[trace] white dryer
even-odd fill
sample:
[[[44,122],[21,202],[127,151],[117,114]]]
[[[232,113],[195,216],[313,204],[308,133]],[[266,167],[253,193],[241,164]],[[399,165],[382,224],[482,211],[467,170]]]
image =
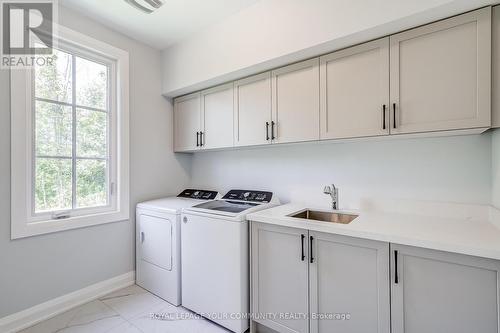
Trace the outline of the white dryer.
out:
[[[249,272],[248,223],[246,219],[247,214],[279,205],[279,199],[270,192],[242,190],[231,190],[220,200],[215,200],[184,209],[182,216],[182,287],[183,306],[206,317],[236,333],[245,332],[249,326],[249,321],[247,315],[249,311]]]
[[[186,189],[177,196],[144,202],[137,205],[136,214],[136,283],[147,290],[176,306],[181,304],[181,243],[180,216],[182,209],[219,198],[218,192],[202,190]]]

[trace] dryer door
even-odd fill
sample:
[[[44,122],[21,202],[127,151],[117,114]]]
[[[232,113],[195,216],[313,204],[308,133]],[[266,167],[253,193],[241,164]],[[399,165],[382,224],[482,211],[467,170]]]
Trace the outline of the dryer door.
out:
[[[139,218],[140,233],[139,237],[140,247],[140,259],[170,271],[172,268],[172,222],[170,219],[141,214]]]

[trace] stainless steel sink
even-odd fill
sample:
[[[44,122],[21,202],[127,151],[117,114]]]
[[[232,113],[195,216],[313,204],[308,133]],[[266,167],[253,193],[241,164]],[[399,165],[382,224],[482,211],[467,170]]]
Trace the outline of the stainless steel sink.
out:
[[[358,217],[358,215],[338,213],[334,212],[315,211],[311,210],[305,210],[300,212],[289,215],[291,217],[305,219],[320,221],[333,223],[348,224]]]

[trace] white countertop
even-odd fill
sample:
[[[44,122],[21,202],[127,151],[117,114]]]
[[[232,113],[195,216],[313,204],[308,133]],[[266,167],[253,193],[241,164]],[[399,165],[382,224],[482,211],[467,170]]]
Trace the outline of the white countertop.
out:
[[[341,212],[355,214],[360,216],[348,224],[342,224],[309,220],[289,217],[288,215],[298,212],[306,208],[323,211],[328,211],[327,209],[297,204],[287,204],[247,215],[247,219],[252,221],[329,233],[368,239],[464,254],[500,260],[500,225],[487,220],[462,219],[423,216],[395,213],[364,211],[338,211]]]

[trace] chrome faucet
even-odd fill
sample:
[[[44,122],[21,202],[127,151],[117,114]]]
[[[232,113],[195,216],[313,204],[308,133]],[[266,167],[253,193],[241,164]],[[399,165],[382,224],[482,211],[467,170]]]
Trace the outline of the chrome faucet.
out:
[[[332,200],[332,209],[334,210],[338,210],[339,204],[339,199],[338,190],[334,184],[332,184],[330,188],[330,186],[325,186],[324,189],[324,194],[328,194],[331,196]]]

